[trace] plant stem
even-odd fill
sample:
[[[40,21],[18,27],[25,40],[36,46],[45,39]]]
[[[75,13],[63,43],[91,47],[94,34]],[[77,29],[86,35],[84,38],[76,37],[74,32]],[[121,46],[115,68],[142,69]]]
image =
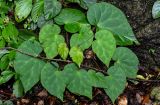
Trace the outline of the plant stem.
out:
[[[29,54],[27,53],[12,47],[7,47],[0,49],[1,50],[13,50],[22,54],[32,57],[44,60],[52,61],[63,62],[69,63],[73,63],[73,62],[69,60],[55,59],[51,59],[40,56],[35,56],[31,54]],[[81,65],[82,68],[92,69],[98,72],[100,72],[104,74],[104,75],[108,75],[106,71],[107,70],[103,70],[88,66],[84,65]],[[127,78],[127,80],[131,80],[141,82],[156,82],[160,83],[160,80],[145,80],[133,78]]]

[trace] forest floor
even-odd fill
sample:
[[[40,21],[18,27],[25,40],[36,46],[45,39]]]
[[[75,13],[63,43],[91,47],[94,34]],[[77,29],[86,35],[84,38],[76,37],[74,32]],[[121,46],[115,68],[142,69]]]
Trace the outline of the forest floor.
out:
[[[160,105],[160,81],[158,81],[158,77],[160,80],[160,19],[153,20],[152,16],[152,12],[151,14],[153,3],[157,0],[103,0],[103,1],[111,3],[115,5],[123,11],[126,15],[129,21],[129,22],[133,28],[135,34],[140,43],[140,45],[129,46],[136,54],[140,60],[140,64],[138,74],[140,78],[144,77],[144,80],[138,81],[140,80],[134,80],[133,82],[129,81],[128,80],[128,84],[126,84],[126,88],[116,101],[115,105]],[[34,88],[23,97],[19,99],[13,97],[12,94],[12,85],[5,84],[0,90],[0,98],[4,100],[11,100],[16,105],[113,105],[110,100],[108,96],[100,89],[93,89],[93,98],[94,99],[90,100],[85,97],[77,96],[73,94],[72,94],[66,90],[65,94],[65,98],[64,102],[62,102],[55,97],[50,95],[43,89],[41,85],[37,84]],[[155,94],[159,94],[156,97]],[[12,81],[9,82],[12,83]]]

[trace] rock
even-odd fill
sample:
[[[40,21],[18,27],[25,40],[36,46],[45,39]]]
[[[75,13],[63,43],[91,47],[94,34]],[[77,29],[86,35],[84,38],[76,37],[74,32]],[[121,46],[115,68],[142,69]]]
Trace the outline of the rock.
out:
[[[37,94],[37,96],[42,97],[47,97],[48,95],[48,93],[45,89],[43,90]]]
[[[126,96],[120,96],[118,99],[118,105],[128,105],[128,101]]]
[[[36,105],[44,105],[44,102],[45,101],[41,100],[37,102],[39,103]]]
[[[21,99],[21,102],[24,104],[28,104],[30,102],[29,99]]]

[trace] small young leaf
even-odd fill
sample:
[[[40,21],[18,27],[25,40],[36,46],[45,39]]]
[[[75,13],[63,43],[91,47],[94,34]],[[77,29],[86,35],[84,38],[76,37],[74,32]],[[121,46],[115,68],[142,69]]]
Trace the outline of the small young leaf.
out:
[[[67,32],[74,33],[78,32],[80,29],[80,24],[77,22],[73,22],[75,23],[69,23],[65,24],[65,26],[64,27]]]
[[[39,80],[41,71],[45,65],[46,64],[42,61],[38,59],[21,53],[17,52],[16,55],[14,63],[14,68],[17,74],[20,75],[20,79],[23,85],[24,89],[25,93],[26,92],[32,88]],[[42,49],[40,45],[37,41],[27,41],[23,42],[19,47],[18,50],[19,50],[28,54],[32,54],[31,55],[36,57],[41,53]]]
[[[37,22],[39,17],[43,14],[44,8],[44,0],[40,0],[36,2],[33,7],[31,14],[32,20],[35,22]]]
[[[75,63],[80,67],[81,64],[83,60],[83,53],[80,48],[76,47],[72,47],[69,53],[70,56]]]
[[[160,1],[158,0],[154,3],[152,10],[152,15],[154,19],[159,18],[160,16]]]
[[[96,39],[92,44],[92,48],[93,50],[101,61],[106,65],[109,66],[110,61],[115,51],[116,47],[116,43],[115,38],[114,38],[112,33],[109,31],[105,30],[101,30],[97,32],[96,33],[95,37]]]
[[[110,4],[103,2],[101,3],[96,3],[92,5],[89,9],[87,13],[87,17],[90,24],[93,25],[94,25],[101,29],[106,29],[112,31],[117,38],[116,39],[118,45],[129,45],[133,43],[133,42],[137,42],[137,41],[136,37],[135,37],[131,27],[126,18],[124,14],[121,10],[114,6]]]
[[[62,6],[60,2],[56,0],[44,0],[44,10],[45,18],[48,20],[56,16],[61,10]]]
[[[18,0],[20,1],[16,2],[15,13],[15,18],[17,22],[20,22],[27,18],[31,11],[32,7],[32,0]]]
[[[125,87],[126,83],[126,77],[124,71],[123,73],[123,69],[117,66],[113,66],[109,68],[108,72],[109,76],[106,77],[106,84],[107,88],[105,88],[105,91],[107,94],[111,99],[113,103],[114,103],[114,102],[118,96],[122,93]]]
[[[40,31],[39,36],[39,41],[41,42],[44,49],[44,51],[46,54],[47,58],[53,58],[58,55],[58,48],[59,44],[64,43],[64,37],[60,35],[59,36],[60,31],[60,27],[57,25],[52,25],[46,24],[45,27],[44,25]]]
[[[122,68],[126,75],[126,77],[135,78],[137,74],[139,61],[138,60],[137,56],[129,49],[124,47],[118,47],[115,52],[112,59],[117,62],[115,62],[115,65],[117,65]]]
[[[71,37],[70,41],[70,45],[71,47],[75,46],[79,46],[79,49],[80,47],[82,51],[83,51],[91,46],[93,39],[94,35],[93,37],[93,33],[91,29],[91,26],[87,24],[81,24],[80,29],[78,34],[73,34]]]
[[[67,58],[69,51],[68,47],[67,47],[66,43],[62,43],[60,44],[59,44],[58,48],[58,52],[61,57],[65,60]]]
[[[22,84],[20,80],[18,80],[14,82],[13,87],[13,95],[15,95],[17,97],[22,97],[23,95],[23,90],[24,92]]]
[[[58,68],[55,67],[48,63],[48,65],[47,63],[41,73],[41,82],[43,86],[43,87],[47,89],[49,93],[57,97],[62,100],[63,100],[63,94],[65,90],[66,85],[65,76],[64,78],[63,73],[62,71],[58,71]]]

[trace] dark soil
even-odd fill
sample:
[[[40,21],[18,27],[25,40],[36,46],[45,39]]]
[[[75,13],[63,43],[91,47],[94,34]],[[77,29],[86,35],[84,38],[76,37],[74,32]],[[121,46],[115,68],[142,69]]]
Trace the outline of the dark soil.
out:
[[[133,28],[135,34],[140,43],[140,45],[135,45],[130,47],[136,54],[138,57],[140,61],[140,67],[139,74],[140,74],[146,77],[146,76],[150,74],[154,74],[154,76],[150,79],[156,79],[158,75],[157,71],[159,70],[160,66],[160,19],[158,19],[154,20],[151,13],[153,4],[156,0],[102,0],[113,4],[121,9],[126,15],[129,21],[129,22]],[[5,88],[7,89],[0,90],[0,98],[6,100],[8,99],[13,100],[14,104],[21,105],[112,105],[110,100],[106,94],[104,94],[103,90],[99,89],[94,89],[93,92],[93,100],[90,100],[84,97],[74,95],[70,93],[66,90],[65,95],[65,100],[66,101],[62,102],[54,97],[45,92],[45,93],[41,92],[44,91],[41,85],[38,85],[33,88],[31,92],[27,93],[26,96],[23,97],[19,99],[13,98],[12,93],[12,88],[9,86],[5,86],[5,85],[1,87]],[[160,82],[146,81],[148,82],[141,81],[136,84],[136,85],[129,81],[124,92],[118,99],[115,104],[122,105],[127,105],[127,104],[120,104],[120,100],[121,101],[125,102],[126,99],[129,105],[152,105],[152,101],[149,96],[152,88],[155,86],[160,86]],[[38,95],[40,92],[48,95],[40,96]]]

